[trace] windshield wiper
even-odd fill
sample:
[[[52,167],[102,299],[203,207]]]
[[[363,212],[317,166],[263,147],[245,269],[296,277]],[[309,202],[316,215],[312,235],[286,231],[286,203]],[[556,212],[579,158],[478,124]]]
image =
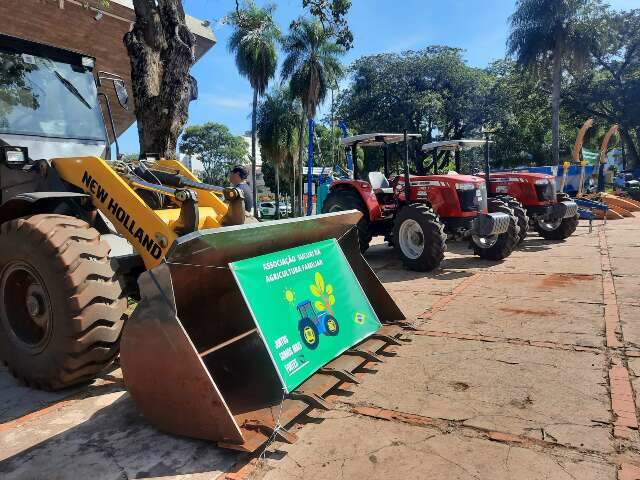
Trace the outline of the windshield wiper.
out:
[[[55,75],[66,88],[88,108],[91,109],[92,107],[82,95],[76,87],[68,80],[61,75],[58,71],[54,71]]]

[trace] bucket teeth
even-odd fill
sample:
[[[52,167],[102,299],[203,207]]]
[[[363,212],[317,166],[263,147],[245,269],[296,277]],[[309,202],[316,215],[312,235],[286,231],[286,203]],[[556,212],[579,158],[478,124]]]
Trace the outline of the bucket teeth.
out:
[[[331,404],[327,402],[324,398],[314,393],[295,392],[295,391],[288,394],[289,398],[293,400],[297,400],[301,401],[305,403],[310,407],[318,409],[327,411],[331,409]]]
[[[370,338],[381,340],[385,342],[390,345],[400,346],[402,344],[398,338],[393,337],[389,335],[386,335],[377,333],[372,335],[371,334]]]
[[[328,367],[324,367],[319,370],[318,373],[327,375],[331,375],[335,377],[344,382],[348,383],[359,384],[360,382],[353,374],[345,370],[341,369],[336,369]]]
[[[297,441],[297,436],[289,431],[282,427],[275,428],[275,427],[256,420],[254,421],[247,421],[242,426],[248,430],[252,430],[261,432],[269,437],[274,436],[274,439],[281,441],[285,443],[291,444]]]
[[[344,355],[358,356],[372,362],[376,362],[383,363],[384,361],[380,356],[373,352],[368,350],[363,350],[355,348],[345,350]]]

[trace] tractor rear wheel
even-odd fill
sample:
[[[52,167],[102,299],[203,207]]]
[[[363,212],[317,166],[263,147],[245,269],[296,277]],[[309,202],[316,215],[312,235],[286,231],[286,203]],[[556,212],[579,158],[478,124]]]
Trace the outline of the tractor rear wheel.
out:
[[[351,210],[358,210],[363,214],[361,219],[357,223],[359,241],[361,253],[364,253],[369,247],[372,236],[370,228],[369,212],[360,195],[352,189],[341,188],[332,191],[328,194],[323,204],[322,213],[328,213]]]
[[[518,244],[519,229],[517,219],[512,209],[503,201],[496,199],[489,199],[488,204],[488,209],[490,213],[499,212],[508,214],[511,217],[507,231],[495,237],[483,247],[474,242],[474,253],[484,259],[497,261],[502,260],[510,255]]]
[[[514,199],[511,199],[506,202],[508,207],[512,209],[514,215],[515,215],[519,229],[518,236],[518,244],[522,243],[527,236],[529,225],[529,218],[527,214],[526,210],[520,202]]]
[[[0,357],[15,377],[32,387],[53,390],[91,380],[100,371],[112,362],[118,353],[119,340],[127,304],[108,257],[109,245],[100,239],[100,234],[85,222],[69,216],[49,214],[41,214],[6,222],[1,226],[0,237]]]
[[[422,204],[413,204],[401,208],[394,221],[393,234],[393,244],[406,268],[417,271],[428,271],[437,268],[443,260],[446,249],[446,235],[444,231],[444,227],[436,213],[430,208]]]

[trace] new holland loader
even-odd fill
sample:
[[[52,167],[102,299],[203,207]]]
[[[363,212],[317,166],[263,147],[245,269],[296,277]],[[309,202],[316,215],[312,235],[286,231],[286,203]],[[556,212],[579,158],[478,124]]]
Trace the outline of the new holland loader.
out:
[[[275,434],[289,442],[294,436],[282,428],[307,409],[329,407],[323,395],[342,382],[359,382],[352,372],[369,362],[381,361],[380,352],[389,345],[399,345],[400,329],[392,324],[405,318],[360,254],[356,225],[361,214],[353,211],[276,222],[246,223],[241,191],[204,184],[178,161],[151,159],[130,163],[109,159],[109,142],[99,103],[102,96],[115,141],[109,98],[97,91],[96,82],[112,82],[122,107],[128,102],[123,80],[113,74],[93,73],[94,58],[0,34],[0,356],[12,374],[34,388],[59,389],[91,380],[119,356],[127,390],[148,420],[166,432],[212,440],[230,448],[253,451]],[[257,327],[229,268],[228,263],[332,238],[337,240],[383,328],[335,358],[283,398],[283,389]],[[138,303],[130,317],[126,315],[128,299]]]

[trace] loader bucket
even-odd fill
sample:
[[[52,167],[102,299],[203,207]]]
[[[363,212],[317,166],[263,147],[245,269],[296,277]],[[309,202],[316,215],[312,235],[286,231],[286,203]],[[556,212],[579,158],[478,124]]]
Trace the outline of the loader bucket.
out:
[[[147,419],[161,430],[180,435],[217,441],[220,446],[253,452],[275,434],[280,440],[293,441],[294,436],[276,425],[285,426],[310,408],[329,408],[323,396],[344,381],[358,383],[353,371],[369,362],[382,360],[377,354],[390,345],[398,345],[401,329],[393,324],[405,318],[360,253],[355,225],[361,212],[349,211],[282,221],[258,223],[200,231],[179,238],[169,254],[166,262],[142,274],[138,280],[142,299],[125,326],[121,342],[121,364],[126,385],[132,397]],[[230,262],[324,240],[330,238],[337,240],[383,326],[381,330],[332,361],[286,396],[271,360],[229,267]]]

